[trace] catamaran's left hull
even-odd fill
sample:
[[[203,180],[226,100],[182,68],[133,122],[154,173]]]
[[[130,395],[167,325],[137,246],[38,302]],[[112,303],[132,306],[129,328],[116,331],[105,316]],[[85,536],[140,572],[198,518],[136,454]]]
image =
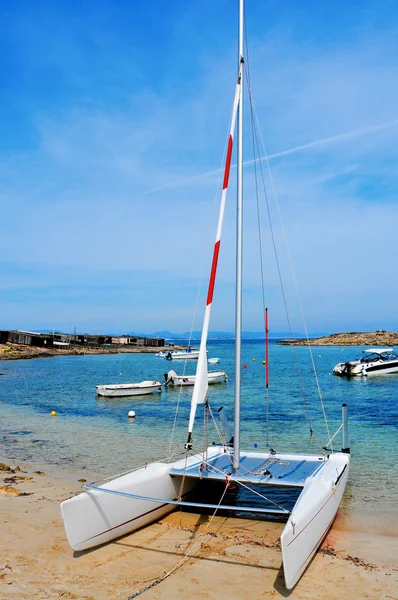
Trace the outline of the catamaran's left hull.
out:
[[[321,471],[307,478],[302,491],[295,505],[281,536],[281,543],[285,581],[287,589],[292,589],[299,580],[330,528],[335,518],[345,490],[348,476],[351,455],[343,453],[337,453],[332,455]]]
[[[175,500],[179,494],[181,479],[172,477],[168,474],[172,465],[163,463],[151,463],[147,467],[127,474],[104,484],[99,487],[109,491],[103,491],[99,489],[86,491],[61,503],[61,512],[66,532],[69,543],[73,550],[80,551],[103,544],[133,531],[157,520],[175,509],[175,505],[168,504],[167,500]],[[153,502],[124,496],[121,494],[133,494],[141,496],[155,497],[166,501],[160,502]],[[189,493],[195,486],[197,482],[189,480],[184,487],[184,494]]]

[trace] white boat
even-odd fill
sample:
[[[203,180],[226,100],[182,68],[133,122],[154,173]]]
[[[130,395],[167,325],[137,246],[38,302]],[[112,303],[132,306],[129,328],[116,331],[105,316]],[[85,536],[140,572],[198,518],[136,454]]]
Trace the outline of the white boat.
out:
[[[338,363],[333,370],[334,374],[347,377],[356,376],[381,375],[394,373],[398,373],[398,354],[391,348],[374,348],[372,349],[366,349],[362,351],[362,356],[357,360]]]
[[[158,391],[161,391],[161,383],[157,381],[143,381],[139,383],[123,384],[97,385],[96,388],[97,395],[107,397],[119,397],[141,395],[151,394]]]
[[[211,364],[216,364],[220,362],[220,359],[216,357],[208,359],[208,363]]]
[[[161,358],[168,360],[197,360],[199,357],[199,350],[188,348],[185,350],[176,350],[165,352],[161,352],[156,354],[155,356]]]
[[[194,386],[196,379],[196,375],[177,375],[174,370],[170,370],[169,372],[164,374],[165,386],[171,384],[175,386]],[[227,376],[226,371],[223,370],[219,371],[208,372],[208,384],[213,384],[222,383],[227,381]]]
[[[239,0],[239,65],[229,132],[218,224],[210,276],[186,442],[181,456],[160,462],[146,464],[141,468],[98,484],[84,484],[85,491],[61,503],[61,510],[67,536],[71,547],[78,551],[94,547],[126,534],[158,519],[178,506],[196,507],[199,511],[205,508],[214,511],[224,509],[241,513],[275,515],[288,519],[280,539],[286,588],[290,589],[295,586],[333,523],[346,487],[350,462],[348,442],[347,407],[343,405],[343,422],[336,432],[316,454],[277,452],[269,447],[265,450],[241,450],[240,438],[241,384],[242,367],[241,359],[242,308],[241,304],[242,280],[242,220],[243,160],[242,123],[243,112],[242,89],[245,78],[245,64],[243,56],[243,0]],[[195,441],[194,432],[195,416],[199,405],[203,407],[205,425],[213,419],[208,381],[207,341],[228,186],[234,136],[238,110],[239,114],[237,171],[238,185],[236,215],[237,223],[235,346],[234,409],[234,428],[231,434],[223,407],[219,409],[222,426],[213,428],[219,437],[219,444],[207,446]],[[200,503],[189,497],[197,488],[201,487],[201,498],[206,497],[207,482],[217,483],[220,491],[219,501],[215,503],[207,496],[207,501]],[[230,483],[236,484],[236,500],[227,506],[221,503]],[[272,491],[283,489],[285,496],[293,499],[289,508],[280,501],[272,501]],[[266,384],[268,388],[268,312],[266,308]],[[331,443],[342,429],[342,451],[335,451]],[[252,494],[252,502],[239,501],[239,490]],[[206,441],[207,435],[197,437]]]

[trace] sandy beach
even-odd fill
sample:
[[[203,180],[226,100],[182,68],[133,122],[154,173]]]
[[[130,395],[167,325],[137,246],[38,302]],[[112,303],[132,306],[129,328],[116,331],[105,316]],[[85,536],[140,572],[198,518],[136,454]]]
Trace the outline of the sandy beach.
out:
[[[293,600],[398,599],[398,524],[387,518],[370,517],[357,519],[341,511],[323,544],[296,588],[290,592],[285,588],[278,540],[283,524],[201,515],[177,511],[151,526],[91,551],[75,553],[71,550],[65,536],[59,508],[60,502],[79,491],[81,484],[69,473],[45,471],[35,466],[14,464],[0,470],[0,512],[1,518],[0,557],[0,599],[50,599],[61,598],[93,600],[126,599],[175,568],[171,575],[139,596],[148,599],[203,599],[235,600],[249,598],[289,598]],[[188,551],[193,556],[187,561],[183,560]]]

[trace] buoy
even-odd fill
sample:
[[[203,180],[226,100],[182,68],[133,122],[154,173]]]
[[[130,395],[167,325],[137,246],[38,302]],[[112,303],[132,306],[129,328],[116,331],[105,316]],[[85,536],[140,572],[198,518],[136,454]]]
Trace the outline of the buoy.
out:
[[[246,363],[243,365],[244,369],[248,368],[247,367],[247,364]]]
[[[266,363],[265,359],[264,361],[263,359],[262,364],[265,365]]]
[[[51,416],[54,416],[52,417],[56,416],[56,411],[51,411],[50,415],[51,413]]]
[[[135,411],[131,410],[130,412],[129,410],[128,417],[131,418],[135,418],[136,414]]]
[[[319,357],[320,359],[322,355],[318,355]]]
[[[256,358],[252,358],[252,361],[255,362],[256,360]]]

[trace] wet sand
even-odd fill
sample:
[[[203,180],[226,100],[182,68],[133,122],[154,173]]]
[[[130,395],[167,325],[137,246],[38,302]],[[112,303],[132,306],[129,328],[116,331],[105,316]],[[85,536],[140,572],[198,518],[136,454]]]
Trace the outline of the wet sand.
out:
[[[290,598],[294,600],[334,600],[349,599],[396,600],[398,596],[398,523],[391,520],[391,515],[354,515],[341,511],[323,544],[295,589],[290,592],[284,586],[279,539],[283,524],[228,518],[217,516],[209,523],[211,517],[177,511],[150,526],[94,550],[78,553],[71,551],[65,536],[59,506],[60,502],[78,492],[81,484],[69,473],[45,471],[29,465],[20,465],[20,471],[13,464],[12,471],[0,470],[0,598],[29,600],[62,598],[93,600],[125,600],[172,570],[167,578],[145,591],[138,598],[170,600],[198,599],[239,600],[248,598]],[[183,560],[189,550],[193,556],[187,562]]]

